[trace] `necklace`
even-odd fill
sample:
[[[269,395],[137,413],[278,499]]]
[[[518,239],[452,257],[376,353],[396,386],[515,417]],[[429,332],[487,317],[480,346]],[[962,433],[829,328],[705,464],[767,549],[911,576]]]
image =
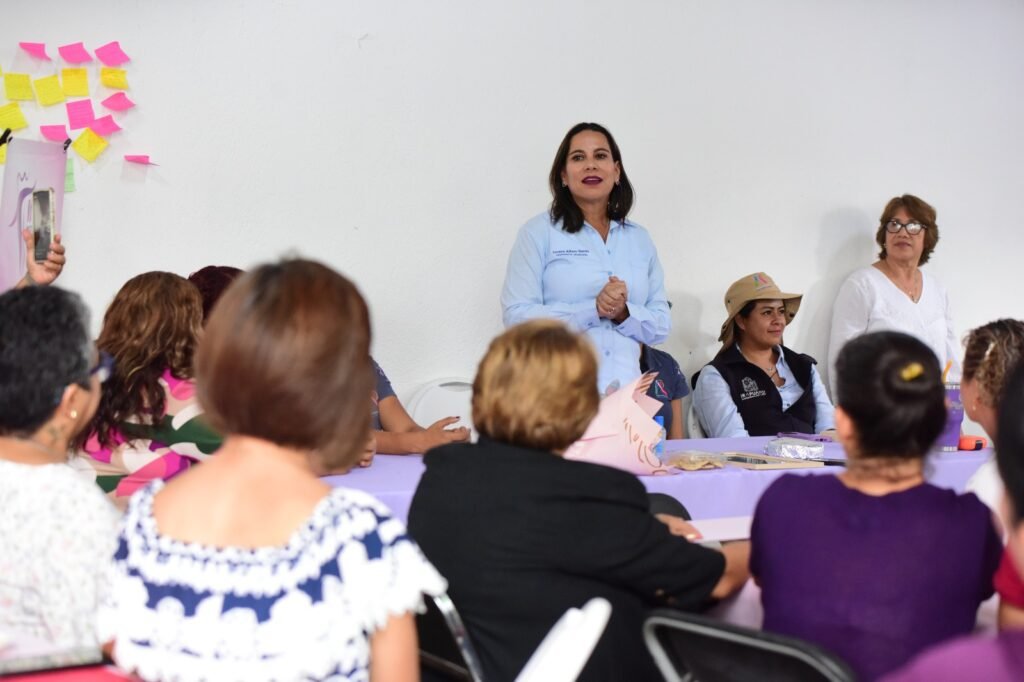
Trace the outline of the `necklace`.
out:
[[[890,281],[914,303],[918,302],[921,295],[921,287],[922,281],[920,271],[915,269],[914,276],[914,281],[909,288],[897,281],[894,271],[886,260],[881,261],[885,264],[886,274]]]
[[[740,353],[748,362],[762,369],[768,377],[774,383],[778,374],[777,366],[774,361],[776,357],[775,354],[775,350],[773,349],[771,357],[773,362],[766,368],[766,367],[750,360],[743,352],[741,348]]]

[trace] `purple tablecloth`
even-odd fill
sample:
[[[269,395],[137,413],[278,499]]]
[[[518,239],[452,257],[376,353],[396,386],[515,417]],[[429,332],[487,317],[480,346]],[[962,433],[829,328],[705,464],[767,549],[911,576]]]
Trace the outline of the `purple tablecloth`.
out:
[[[650,492],[666,493],[682,502],[695,519],[752,515],[761,493],[778,477],[786,473],[833,475],[841,471],[842,467],[828,466],[819,468],[791,470],[748,470],[735,467],[639,478]],[[424,469],[420,455],[377,455],[370,468],[353,470],[349,474],[324,478],[330,485],[350,487],[371,493],[387,505],[397,517],[406,520],[412,496]],[[962,492],[969,478],[981,464],[991,456],[991,449],[974,452],[934,452],[926,462],[926,474],[932,483]],[[761,453],[770,437],[731,439],[693,439],[666,442],[666,451],[695,450],[714,452],[736,451]],[[846,457],[838,444],[826,444],[825,456],[831,458]]]

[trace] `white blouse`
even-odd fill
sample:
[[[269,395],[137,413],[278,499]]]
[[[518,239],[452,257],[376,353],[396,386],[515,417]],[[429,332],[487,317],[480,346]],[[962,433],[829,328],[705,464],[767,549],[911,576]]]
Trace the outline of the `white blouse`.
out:
[[[870,265],[853,272],[842,285],[834,303],[829,349],[830,388],[835,401],[836,382],[835,363],[842,346],[851,339],[865,333],[886,330],[903,332],[916,337],[929,346],[936,355],[941,367],[952,360],[952,367],[948,376],[950,381],[960,381],[959,347],[951,315],[947,292],[935,278],[922,270],[922,292],[916,304],[881,271]]]
[[[115,548],[119,514],[95,484],[86,480],[66,464],[29,465],[0,460],[0,633],[19,633],[52,642],[60,647],[93,646],[98,644],[95,625],[97,606],[104,588],[106,569]]]
[[[446,583],[383,504],[365,492],[336,488],[320,501],[309,518],[284,546],[253,549],[212,547],[181,542],[160,534],[152,511],[153,498],[164,484],[159,479],[131,497],[112,567],[111,590],[100,611],[100,633],[114,641],[117,664],[147,680],[174,680],[185,682],[204,680],[258,682],[262,680],[368,680],[370,638],[390,617],[422,609],[423,593],[437,595],[446,591]]]

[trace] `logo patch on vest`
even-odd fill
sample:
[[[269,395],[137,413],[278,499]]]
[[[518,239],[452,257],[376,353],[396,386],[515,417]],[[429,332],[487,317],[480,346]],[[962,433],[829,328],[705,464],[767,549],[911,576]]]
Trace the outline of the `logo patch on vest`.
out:
[[[766,391],[759,389],[757,384],[751,377],[743,377],[741,383],[743,392],[740,395],[740,399],[745,401],[745,400],[763,397],[766,395]]]

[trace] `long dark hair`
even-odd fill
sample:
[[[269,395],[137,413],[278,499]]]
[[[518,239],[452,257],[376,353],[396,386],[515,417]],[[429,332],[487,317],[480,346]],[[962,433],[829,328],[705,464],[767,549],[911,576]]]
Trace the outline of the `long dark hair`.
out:
[[[566,168],[572,137],[583,131],[593,131],[604,135],[608,141],[613,160],[618,163],[620,172],[619,181],[613,188],[609,197],[607,215],[611,220],[624,221],[632,206],[634,199],[634,192],[623,164],[620,150],[611,133],[602,125],[591,122],[582,122],[575,125],[567,132],[558,149],[549,176],[549,184],[553,199],[549,212],[552,222],[556,223],[561,220],[565,232],[576,233],[581,229],[584,221],[583,212],[574,199],[568,187],[562,185],[562,173]]]

